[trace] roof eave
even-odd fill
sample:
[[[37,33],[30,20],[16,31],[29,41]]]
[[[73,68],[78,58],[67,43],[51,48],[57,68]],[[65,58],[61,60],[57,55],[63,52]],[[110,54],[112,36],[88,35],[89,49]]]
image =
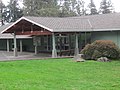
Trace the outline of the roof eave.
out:
[[[50,29],[50,28],[40,24],[33,21],[25,17],[23,17],[23,19],[34,24],[39,26],[50,31],[51,32],[53,32],[53,29]]]
[[[92,32],[94,30],[92,29],[54,29],[53,33],[54,32]]]
[[[107,29],[93,29],[93,31],[119,31],[120,29],[120,28],[111,28]]]
[[[19,19],[11,25],[5,29],[1,32],[2,34],[6,32],[4,31],[6,31],[16,24],[22,20],[25,20],[39,26],[50,31],[50,32],[54,32],[52,31],[54,30],[47,27],[37,23],[31,20],[24,17],[22,17]]]

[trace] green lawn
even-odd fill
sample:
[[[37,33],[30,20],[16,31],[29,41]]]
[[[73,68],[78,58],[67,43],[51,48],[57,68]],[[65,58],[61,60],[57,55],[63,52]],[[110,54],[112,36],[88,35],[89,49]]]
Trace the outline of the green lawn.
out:
[[[16,61],[4,62],[0,62],[0,90],[120,90],[120,61],[106,62],[107,63],[101,62],[89,61],[80,63],[72,61],[72,59],[50,59],[46,60],[40,60],[20,61]]]

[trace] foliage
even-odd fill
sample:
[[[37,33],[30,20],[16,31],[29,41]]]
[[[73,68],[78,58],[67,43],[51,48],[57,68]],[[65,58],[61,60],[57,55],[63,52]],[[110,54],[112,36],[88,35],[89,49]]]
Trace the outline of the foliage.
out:
[[[72,16],[81,15],[85,15],[84,2],[81,0],[23,0],[24,2],[24,15],[35,16],[54,16],[63,17]]]
[[[93,45],[89,44],[87,44],[83,50],[82,49],[81,53],[84,54],[84,58],[87,59],[91,59],[92,56],[94,52],[95,47]]]
[[[18,1],[20,0],[10,0],[9,4],[5,7],[3,12],[2,13],[4,21],[9,22],[14,22],[18,19],[23,16],[23,12],[21,8],[19,6]]]
[[[108,0],[102,0],[102,2],[100,4],[100,13],[104,14],[108,13],[112,13],[113,11],[113,6],[111,0],[107,1]]]
[[[27,16],[25,15],[30,16],[58,16],[59,10],[57,5],[57,1],[55,0],[23,0],[24,2],[24,15]]]
[[[3,14],[3,13],[5,6],[1,0],[0,1],[0,15],[1,21],[1,25],[4,25]]]
[[[24,15],[35,16],[48,16],[63,17],[74,16],[89,15],[99,14],[99,12],[98,12],[94,3],[93,0],[90,0],[89,7],[89,9],[87,9],[87,6],[86,8],[84,0],[23,0],[24,4]],[[104,14],[107,13],[111,13],[112,9],[111,11],[112,7],[113,7],[111,2],[109,0],[108,2],[105,0],[104,0],[101,2],[100,11],[100,12]]]
[[[87,14],[86,13],[85,6],[84,8],[85,2],[82,0],[60,0],[60,4],[59,4],[61,12],[61,17],[70,16],[74,16],[79,15],[79,16]]]
[[[94,0],[91,0],[90,4],[89,5],[90,11],[90,15],[93,15],[98,14],[96,7],[93,1]]]
[[[20,61],[0,62],[0,84],[1,82],[0,89],[3,90],[88,90],[89,87],[89,90],[119,90],[120,88],[120,65],[119,61],[114,61],[110,63],[105,63],[92,61],[88,61],[84,63],[78,63],[73,61],[69,58],[67,59],[57,59],[37,60],[29,60],[23,61],[25,60]]]
[[[120,52],[119,48],[117,47],[119,46],[114,45],[116,44],[109,40],[98,40],[96,41],[91,44],[86,45],[82,51],[80,52],[85,55],[85,59],[96,59],[102,57],[106,57],[110,58],[115,59],[119,58]]]

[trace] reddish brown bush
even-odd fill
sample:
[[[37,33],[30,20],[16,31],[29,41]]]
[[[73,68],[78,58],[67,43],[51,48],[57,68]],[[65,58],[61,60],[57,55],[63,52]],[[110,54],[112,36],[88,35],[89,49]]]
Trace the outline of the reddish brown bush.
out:
[[[87,59],[96,59],[101,57],[105,57],[113,59],[118,59],[120,54],[120,51],[117,45],[113,42],[109,40],[98,40],[96,41],[91,44],[86,45],[82,51],[81,52],[83,55],[84,53],[84,58]]]

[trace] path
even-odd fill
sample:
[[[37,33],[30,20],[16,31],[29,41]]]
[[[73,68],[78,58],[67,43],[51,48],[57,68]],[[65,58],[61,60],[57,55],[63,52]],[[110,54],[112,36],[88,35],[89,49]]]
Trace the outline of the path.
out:
[[[23,53],[18,52],[18,56],[16,57],[14,57],[13,52],[0,51],[0,61],[4,61],[15,60],[25,60],[36,59],[49,58],[52,56],[48,54],[45,54],[41,53],[37,55],[33,54],[35,53],[27,52],[21,52]]]

